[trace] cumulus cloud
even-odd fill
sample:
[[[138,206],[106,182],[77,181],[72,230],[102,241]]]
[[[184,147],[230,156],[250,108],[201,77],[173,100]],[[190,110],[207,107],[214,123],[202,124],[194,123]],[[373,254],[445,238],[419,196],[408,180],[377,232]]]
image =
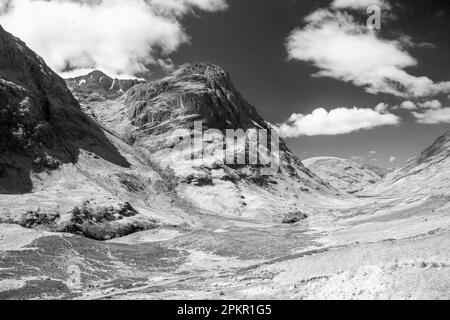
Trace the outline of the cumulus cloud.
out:
[[[2,1],[3,5],[0,11],[0,23],[10,32],[19,37],[46,60],[49,65],[58,72],[82,70],[97,68],[113,75],[133,75],[149,71],[147,66],[158,65],[170,68],[171,62],[166,59],[182,45],[190,41],[181,22],[182,17],[196,9],[210,12],[227,9],[226,0],[68,0],[11,0],[6,3]]]
[[[433,101],[427,101],[423,103],[419,103],[419,105],[421,108],[434,109],[440,109],[442,107],[442,103],[440,101],[436,100],[431,100]]]
[[[383,0],[334,0],[332,4],[333,7],[342,9],[346,8],[357,9],[364,9],[369,7],[373,5],[376,5],[383,8],[390,8],[390,4],[387,2]]]
[[[405,49],[401,41],[388,40],[380,38],[376,32],[370,30],[364,25],[358,24],[350,14],[339,10],[319,9],[305,18],[306,25],[293,31],[288,38],[286,46],[290,59],[305,61],[314,64],[319,70],[314,76],[319,77],[328,77],[351,83],[357,86],[365,88],[367,92],[374,94],[384,93],[402,97],[420,97],[429,96],[450,91],[450,81],[436,83],[427,77],[412,75],[405,71],[406,68],[416,66],[417,62]]]
[[[388,104],[384,103],[380,103],[375,107],[375,111],[379,113],[383,113],[387,112],[388,106]]]
[[[417,112],[413,112],[414,117],[416,118],[418,123],[425,124],[437,124],[450,123],[450,108],[443,108],[439,109],[430,109],[422,113]]]
[[[400,103],[400,108],[402,109],[409,110],[413,110],[417,109],[417,105],[414,102],[410,101],[404,101],[401,105]]]
[[[299,114],[293,114],[287,122],[283,123],[280,127],[280,132],[282,136],[289,138],[298,137],[304,135],[308,136],[327,135],[336,135],[347,134],[361,130],[366,130],[381,126],[400,124],[400,118],[394,114],[388,113],[381,113],[369,108],[355,108],[338,108],[328,111],[323,108],[315,109],[312,113],[307,115]]]

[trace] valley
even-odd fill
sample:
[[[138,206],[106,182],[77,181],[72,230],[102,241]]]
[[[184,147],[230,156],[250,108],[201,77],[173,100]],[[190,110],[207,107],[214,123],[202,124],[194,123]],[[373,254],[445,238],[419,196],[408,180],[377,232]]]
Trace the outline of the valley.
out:
[[[450,299],[450,131],[437,139],[435,143],[403,167],[385,175],[345,159],[318,158],[301,161],[281,139],[279,152],[280,170],[270,176],[262,175],[260,166],[228,164],[213,154],[188,161],[179,147],[183,140],[178,133],[193,129],[193,121],[202,120],[205,129],[271,129],[271,125],[258,114],[257,109],[244,99],[234,86],[230,75],[221,67],[208,63],[186,64],[163,79],[152,82],[113,79],[100,72],[64,81],[21,41],[0,28],[0,99],[2,116],[0,126],[0,299]],[[263,157],[275,150],[257,150],[257,157]],[[214,146],[218,141],[211,135],[207,145]]]

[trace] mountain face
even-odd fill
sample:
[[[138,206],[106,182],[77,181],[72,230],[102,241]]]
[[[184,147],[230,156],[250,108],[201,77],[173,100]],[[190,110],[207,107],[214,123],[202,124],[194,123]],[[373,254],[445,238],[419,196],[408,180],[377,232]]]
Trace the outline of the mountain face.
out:
[[[376,173],[366,168],[365,166],[349,160],[339,158],[327,157],[318,157],[305,160],[302,161],[305,166],[329,184],[338,190],[342,190],[350,194],[356,193],[371,185],[375,184],[381,180],[381,177]]]
[[[96,70],[86,75],[68,79],[66,81],[68,87],[76,99],[82,104],[97,101],[104,101],[110,99],[115,99],[132,87],[144,81],[133,79],[113,79],[100,71]]]
[[[0,25],[0,46],[1,50],[0,59],[0,192],[4,193],[29,191],[31,187],[28,177],[30,170],[40,170],[44,168],[56,169],[60,163],[75,162],[80,148],[92,151],[112,162],[123,165],[127,164],[125,160],[106,138],[96,123],[84,114],[63,80],[48,67],[43,60],[27,47],[23,42],[9,34]]]
[[[138,231],[154,228],[163,222],[173,224],[178,222],[171,214],[182,210],[170,206],[171,198],[163,194],[155,195],[155,185],[165,186],[159,174],[143,163],[133,150],[119,139],[106,132],[82,110],[62,79],[47,66],[44,61],[23,43],[0,27],[0,223],[15,224],[28,228],[76,234],[97,240],[106,240]]]
[[[126,93],[125,98],[125,104],[129,112],[129,118],[134,126],[140,127],[145,126],[149,127],[147,134],[158,134],[170,130],[174,126],[165,126],[152,129],[168,120],[175,122],[177,127],[192,127],[193,120],[201,120],[206,128],[214,128],[220,130],[239,128],[245,130],[252,128],[270,129],[268,125],[257,113],[255,108],[242,98],[240,94],[234,87],[228,74],[220,67],[206,63],[185,65],[165,79],[151,83],[143,84]]]
[[[203,134],[204,142],[212,149],[217,150],[230,140],[226,136],[226,130],[242,129],[249,136],[249,130],[268,130],[267,145],[271,145],[271,126],[257,113],[256,108],[247,102],[235,88],[228,73],[220,67],[209,63],[186,64],[166,78],[149,83],[138,84],[116,99],[101,102],[95,101],[86,104],[86,108],[102,126],[131,145],[141,154],[158,167],[173,173],[179,183],[177,188],[183,196],[205,210],[218,211],[228,214],[283,220],[283,216],[305,210],[304,206],[323,197],[335,196],[339,192],[309,171],[292,153],[283,141],[279,141],[280,168],[273,175],[261,175],[261,165],[231,164],[225,163],[224,158],[213,154],[203,154],[203,145],[194,145],[190,152],[195,155],[204,155],[192,158],[181,146],[193,135]],[[257,151],[259,158],[268,160],[272,155],[270,146],[266,152]],[[201,122],[200,128],[195,128],[195,122]],[[218,133],[222,135],[223,140],[217,138]],[[286,207],[280,210],[279,205]],[[214,134],[207,130],[215,130]]]
[[[389,174],[378,184],[366,191],[367,193],[378,194],[378,193],[385,194],[391,193],[396,194],[431,194],[441,195],[450,193],[450,178],[447,173],[450,172],[450,132],[447,132],[433,143],[430,147],[425,150],[418,156],[409,160],[405,166]]]

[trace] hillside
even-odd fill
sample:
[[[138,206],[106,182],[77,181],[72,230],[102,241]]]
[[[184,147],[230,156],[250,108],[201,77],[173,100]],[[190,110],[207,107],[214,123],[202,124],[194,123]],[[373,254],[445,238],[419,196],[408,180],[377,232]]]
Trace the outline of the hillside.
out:
[[[413,194],[448,195],[450,191],[450,178],[448,174],[450,171],[450,132],[447,132],[436,140],[433,144],[416,157],[412,158],[405,166],[385,176],[381,182],[366,191],[366,193],[379,194]]]
[[[352,161],[340,158],[326,157],[318,157],[316,158],[307,159],[302,161],[306,168],[313,172],[330,185],[339,190],[345,191],[350,194],[353,194],[362,190],[369,186],[377,183],[381,178],[378,174],[364,166]]]

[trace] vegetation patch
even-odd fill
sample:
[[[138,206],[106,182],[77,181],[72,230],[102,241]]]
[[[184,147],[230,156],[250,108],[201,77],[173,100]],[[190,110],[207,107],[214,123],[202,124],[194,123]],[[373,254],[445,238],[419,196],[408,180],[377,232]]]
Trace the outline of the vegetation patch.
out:
[[[284,224],[294,224],[308,218],[308,215],[304,213],[300,212],[294,212],[286,214],[282,222]]]

